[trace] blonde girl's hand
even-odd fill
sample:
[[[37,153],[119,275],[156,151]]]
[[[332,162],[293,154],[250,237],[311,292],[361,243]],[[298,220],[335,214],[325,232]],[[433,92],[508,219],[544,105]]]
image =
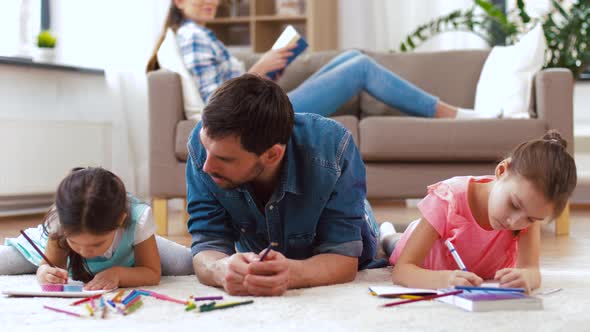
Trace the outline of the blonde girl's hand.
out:
[[[84,286],[84,290],[107,290],[117,288],[119,285],[119,273],[113,268],[108,269],[96,274],[93,279]]]
[[[527,294],[531,292],[531,282],[529,277],[529,273],[526,269],[512,268],[504,268],[496,272],[494,279],[499,282],[499,287],[516,288],[523,288]]]
[[[478,286],[483,283],[483,279],[474,273],[460,270],[454,270],[449,274],[448,281],[448,286]]]
[[[279,49],[267,51],[252,67],[248,72],[258,74],[264,77],[270,72],[283,69],[287,64],[288,58],[293,55],[292,50],[297,45],[292,45]]]
[[[68,279],[68,271],[57,267],[52,267],[47,264],[41,264],[37,270],[37,277],[39,284],[63,284],[67,283]]]

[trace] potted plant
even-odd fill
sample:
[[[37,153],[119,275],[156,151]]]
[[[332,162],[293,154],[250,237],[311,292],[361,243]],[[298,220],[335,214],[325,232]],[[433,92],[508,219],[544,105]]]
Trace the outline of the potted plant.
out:
[[[57,39],[51,32],[47,30],[42,30],[37,37],[38,56],[39,60],[49,61],[53,61],[55,57],[55,47]]]
[[[538,23],[542,24],[548,47],[548,59],[545,67],[561,67],[570,69],[576,79],[586,70],[590,62],[590,0],[577,0],[567,9],[561,0],[551,0],[551,8],[548,13],[538,18],[532,18],[526,11],[524,0],[518,0],[515,10],[505,13],[489,1],[483,0],[474,0],[474,6],[466,10],[456,10],[420,26],[406,37],[400,46],[400,50],[404,52],[412,50],[425,41],[432,37],[441,33],[453,31],[467,31],[477,35],[487,42],[490,47],[499,44],[512,44],[516,41],[518,36],[526,32]]]

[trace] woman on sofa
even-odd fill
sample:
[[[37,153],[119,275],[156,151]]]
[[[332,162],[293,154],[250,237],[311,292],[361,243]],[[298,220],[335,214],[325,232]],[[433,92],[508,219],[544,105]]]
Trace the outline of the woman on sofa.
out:
[[[311,112],[329,116],[350,99],[364,90],[374,97],[386,104],[414,116],[440,118],[469,118],[480,117],[477,113],[452,106],[418,88],[357,50],[348,50],[333,59],[296,88],[287,94],[296,112]],[[244,73],[243,65],[236,58],[232,57],[222,42],[217,39],[213,32],[205,27],[205,23],[213,19],[220,0],[172,0],[162,34],[147,65],[147,72],[159,69],[157,54],[169,28],[176,33],[176,40],[184,64],[195,81],[202,99],[205,105],[213,92],[225,81],[238,76]],[[284,69],[292,48],[286,48],[271,50],[264,54],[247,72],[267,77],[268,72]]]

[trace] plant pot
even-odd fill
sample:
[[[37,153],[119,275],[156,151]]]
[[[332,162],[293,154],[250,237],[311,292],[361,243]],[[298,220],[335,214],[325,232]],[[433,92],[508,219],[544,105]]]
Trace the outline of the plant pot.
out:
[[[55,61],[56,53],[54,48],[45,48],[39,47],[36,49],[35,60],[35,61],[42,62],[53,62]]]

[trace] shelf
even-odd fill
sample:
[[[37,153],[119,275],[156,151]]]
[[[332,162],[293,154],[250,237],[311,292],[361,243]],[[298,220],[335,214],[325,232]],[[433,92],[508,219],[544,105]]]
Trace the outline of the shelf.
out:
[[[293,25],[296,29],[307,41],[311,51],[338,49],[338,0],[298,0],[305,3],[301,6],[302,15],[277,15],[276,0],[239,0],[239,9],[235,11],[235,7],[221,6],[218,11],[219,16],[211,21],[207,22],[207,26],[214,32],[218,39],[228,46],[238,46],[243,47],[249,45],[254,52],[266,52],[274,43],[284,29],[286,25]],[[237,15],[233,17],[230,13]]]
[[[262,16],[256,16],[254,17],[254,21],[263,22],[290,22],[299,21],[303,22],[307,20],[307,17],[304,15],[293,16],[289,16],[283,15],[284,16],[270,15],[266,15]]]
[[[252,20],[252,16],[243,16],[241,17],[219,17],[207,22],[206,25],[213,24],[231,24],[248,23]]]

